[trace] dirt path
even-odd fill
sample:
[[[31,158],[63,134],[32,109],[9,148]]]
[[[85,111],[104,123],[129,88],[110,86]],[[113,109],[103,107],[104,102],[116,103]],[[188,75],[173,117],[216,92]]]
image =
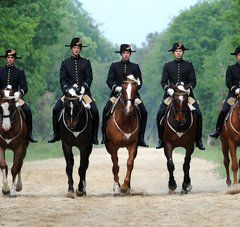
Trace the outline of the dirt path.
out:
[[[174,154],[175,171],[175,177],[178,185],[177,194],[172,195],[168,195],[168,175],[166,167],[166,161],[162,151],[157,151],[151,148],[147,149],[140,148],[136,159],[132,177],[132,188],[135,193],[140,195],[120,197],[113,197],[112,187],[113,183],[113,179],[111,171],[112,166],[110,156],[105,149],[94,149],[90,159],[90,164],[87,175],[87,196],[81,198],[69,199],[65,197],[67,186],[67,179],[65,173],[65,163],[64,159],[55,159],[44,161],[32,162],[24,163],[22,174],[23,184],[23,189],[20,193],[17,198],[12,198],[0,197],[0,225],[15,226],[68,226],[72,225],[77,226],[190,226],[223,226],[228,225],[235,226],[239,226],[240,195],[226,195],[225,179],[219,178],[215,171],[216,166],[210,162],[193,157],[191,164],[191,175],[193,188],[191,193],[185,196],[180,196],[179,193],[181,187],[183,175],[182,170],[183,156],[180,154]],[[120,162],[120,178],[122,183],[125,172],[127,152],[123,150],[119,152]],[[78,182],[77,170],[79,157],[75,157],[75,168],[74,172],[75,186]]]

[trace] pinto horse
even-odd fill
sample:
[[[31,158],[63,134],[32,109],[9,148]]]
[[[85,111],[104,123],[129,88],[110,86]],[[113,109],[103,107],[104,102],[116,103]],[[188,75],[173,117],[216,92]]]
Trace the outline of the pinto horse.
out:
[[[113,187],[114,195],[117,195],[121,193],[125,194],[130,193],[130,187],[131,175],[133,168],[134,164],[134,160],[137,154],[137,150],[139,127],[139,119],[136,107],[134,103],[137,90],[137,83],[131,80],[127,80],[122,82],[122,91],[117,100],[112,116],[109,118],[106,130],[107,141],[105,144],[107,150],[111,157],[113,165],[112,170],[114,177],[114,183]],[[121,187],[120,186],[118,173],[119,173],[118,157],[117,153],[119,148],[124,148],[122,147],[126,147],[128,151],[127,170],[126,176],[123,183]]]
[[[68,192],[67,197],[71,198],[75,198],[73,183],[74,185],[73,175],[74,158],[72,150],[73,146],[77,147],[80,152],[80,166],[78,172],[80,179],[76,193],[77,196],[81,196],[86,195],[86,173],[89,163],[89,157],[92,151],[92,142],[91,138],[93,128],[92,123],[91,115],[89,109],[87,109],[91,107],[86,105],[82,98],[84,96],[80,95],[81,96],[75,97],[65,96],[64,101],[64,107],[59,118],[60,136],[62,144],[62,147],[66,163],[66,173],[68,177]]]
[[[240,180],[237,175],[238,169],[240,165],[240,160],[237,160],[236,149],[240,144],[240,94],[238,94],[237,99],[237,100],[231,109],[228,116],[225,121],[225,124],[222,130],[222,132],[220,138],[222,147],[222,151],[224,159],[224,164],[226,171],[227,178],[226,179],[226,184],[231,187],[231,181],[229,171],[229,161],[230,163],[229,155],[229,151],[230,153],[232,163],[233,179],[233,186],[237,186],[240,181]]]
[[[194,113],[190,111],[188,104],[188,90],[189,86],[187,85],[183,90],[179,90],[178,86],[172,85],[174,92],[172,99],[172,102],[163,120],[164,134],[163,132],[164,147],[164,151],[167,161],[167,166],[169,173],[169,180],[168,184],[169,192],[170,193],[174,192],[177,187],[173,172],[175,168],[174,165],[172,155],[173,150],[177,147],[183,147],[186,151],[185,158],[183,166],[184,176],[182,187],[181,194],[187,194],[192,188],[191,184],[191,180],[189,174],[191,156],[194,151],[194,145],[196,137],[197,129],[197,121],[196,117]]]
[[[27,133],[27,129],[26,125],[25,120],[22,113],[18,107],[16,101],[15,103],[14,91],[9,89],[0,90],[0,151],[0,165],[3,177],[3,184],[2,191],[3,195],[16,196],[16,192],[22,191],[21,170],[26,153],[29,143],[26,139]],[[5,158],[5,149],[9,149],[13,151],[13,165],[11,169],[12,179],[12,185],[10,190],[8,183],[7,174],[8,176],[8,167]],[[17,175],[19,177],[16,182]]]

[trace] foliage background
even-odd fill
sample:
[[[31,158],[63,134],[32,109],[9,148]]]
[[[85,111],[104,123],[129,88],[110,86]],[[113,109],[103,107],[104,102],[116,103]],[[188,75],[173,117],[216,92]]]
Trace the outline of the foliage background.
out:
[[[51,113],[53,105],[61,94],[59,83],[59,70],[61,61],[69,56],[69,49],[64,46],[70,42],[73,37],[80,36],[88,47],[83,49],[82,56],[90,58],[94,74],[94,81],[91,89],[101,114],[110,92],[105,82],[107,77],[108,69],[112,61],[120,59],[118,55],[113,52],[120,47],[115,46],[102,35],[96,23],[82,7],[81,1],[73,0],[24,0],[20,1],[14,0],[8,1],[0,0],[0,34],[0,53],[4,54],[6,49],[17,49],[18,55],[24,58],[17,61],[17,66],[24,68],[29,86],[29,92],[25,98],[30,104],[34,117],[34,132],[40,139],[44,136],[49,136],[51,132]],[[146,42],[141,49],[137,49],[137,53],[131,59],[139,63],[143,74],[144,84],[140,92],[149,113],[146,138],[155,126],[156,116],[159,105],[162,100],[163,91],[160,85],[162,69],[165,62],[172,60],[172,56],[167,50],[171,48],[173,42],[182,41],[189,50],[185,54],[185,59],[193,62],[197,76],[197,87],[194,92],[203,113],[204,123],[204,134],[205,138],[214,127],[221,104],[227,93],[227,89],[225,85],[225,74],[227,65],[235,63],[235,59],[230,54],[240,43],[240,31],[239,22],[240,0],[208,0],[200,2],[186,10],[182,11],[178,16],[174,18],[166,30],[160,33],[150,33],[146,38]],[[148,142],[155,144],[157,140],[157,132],[156,127]],[[1,59],[0,65],[4,66],[4,59]]]

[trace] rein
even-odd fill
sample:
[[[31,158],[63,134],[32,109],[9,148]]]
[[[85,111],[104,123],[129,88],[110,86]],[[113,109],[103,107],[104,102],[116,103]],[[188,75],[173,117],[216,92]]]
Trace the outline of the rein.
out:
[[[10,139],[7,139],[3,137],[2,136],[0,133],[0,138],[6,142],[8,145],[10,143],[20,135],[22,131],[22,128],[23,122],[21,114],[18,108],[17,107],[18,114],[19,112],[20,120],[20,130],[18,134],[14,137]],[[15,115],[16,111],[16,109],[14,113],[13,115]]]

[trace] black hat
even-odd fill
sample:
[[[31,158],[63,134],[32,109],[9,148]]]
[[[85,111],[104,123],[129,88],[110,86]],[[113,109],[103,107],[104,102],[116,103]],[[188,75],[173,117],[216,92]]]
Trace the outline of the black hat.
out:
[[[237,47],[234,53],[231,53],[231,55],[238,55],[240,52],[240,47]]]
[[[5,51],[5,55],[0,56],[1,57],[5,57],[5,58],[9,56],[12,56],[16,59],[23,59],[21,57],[17,57],[17,53],[16,50],[9,50],[11,49]]]
[[[168,50],[169,52],[173,52],[177,50],[178,49],[180,49],[184,51],[186,50],[190,50],[186,48],[185,48],[183,44],[184,43],[179,42],[175,42],[177,43],[174,43],[172,49]]]
[[[88,47],[87,46],[83,46],[82,43],[81,39],[79,38],[74,38],[72,39],[70,44],[64,45],[67,47],[71,47],[71,48],[75,46],[84,47]]]
[[[132,50],[131,49],[131,45],[129,44],[121,44],[120,46],[120,50],[119,51],[115,51],[115,53],[121,53],[125,51],[133,52],[137,52]]]

